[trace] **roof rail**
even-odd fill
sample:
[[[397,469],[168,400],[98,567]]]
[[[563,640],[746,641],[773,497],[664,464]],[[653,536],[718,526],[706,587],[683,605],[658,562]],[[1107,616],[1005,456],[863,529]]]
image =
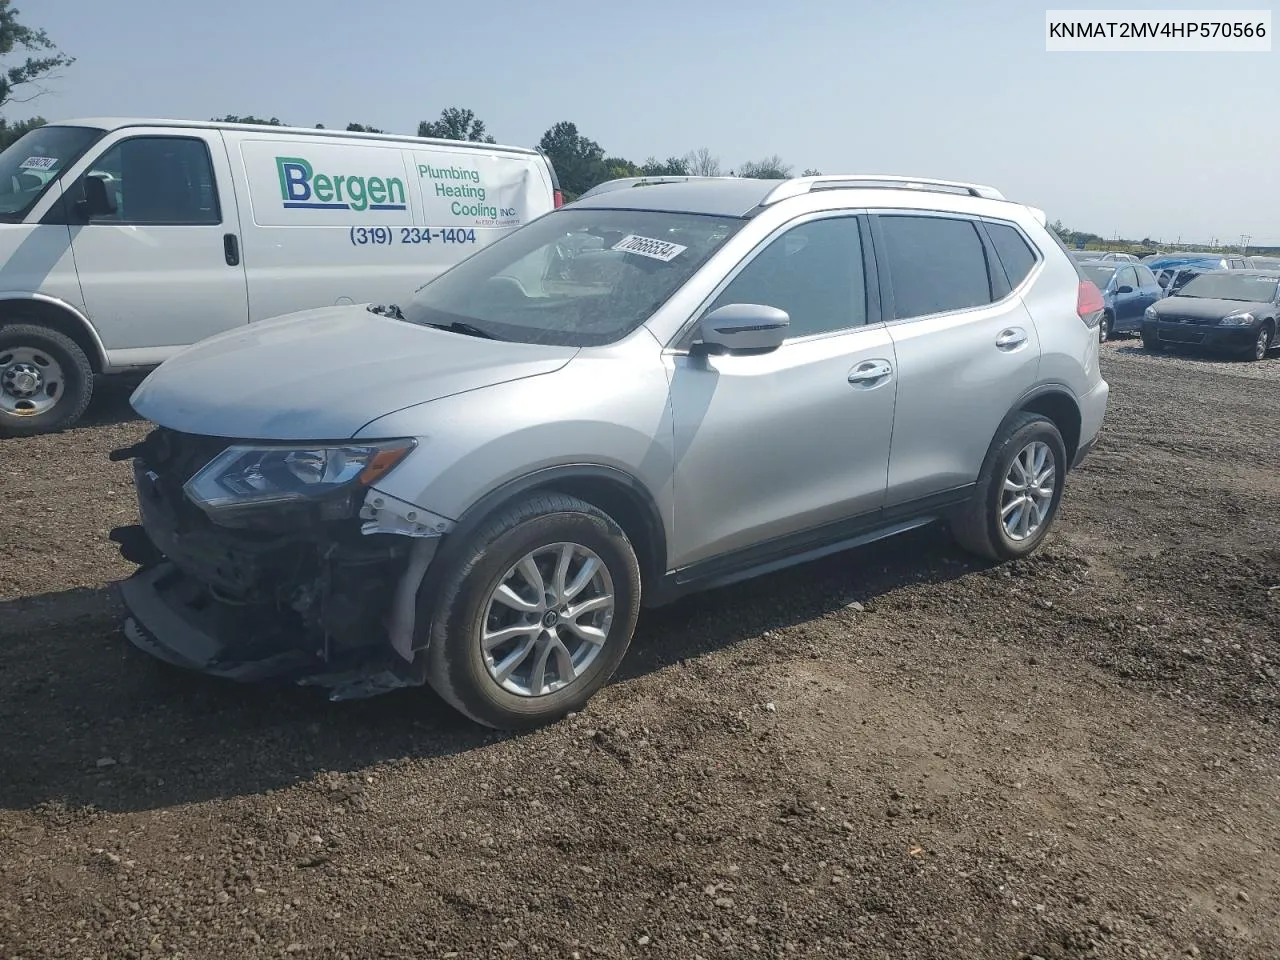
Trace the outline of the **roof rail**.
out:
[[[794,178],[783,182],[766,197],[761,205],[766,205],[821,189],[867,188],[872,189],[911,189],[937,192],[958,193],[980,198],[995,200],[1005,200],[1004,195],[994,187],[977,184],[927,178],[914,178],[890,175],[830,175]]]
[[[729,177],[708,177],[693,175],[655,175],[638,177],[618,178],[606,181],[591,188],[582,194],[578,199],[582,199],[599,194],[627,188],[670,183],[674,183],[703,180],[737,179]]]

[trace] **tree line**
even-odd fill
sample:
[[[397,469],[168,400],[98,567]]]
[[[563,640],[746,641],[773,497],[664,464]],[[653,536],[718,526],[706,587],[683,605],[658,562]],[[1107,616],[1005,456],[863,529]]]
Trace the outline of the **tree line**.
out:
[[[718,157],[705,147],[661,160],[652,156],[638,163],[623,157],[609,154],[598,142],[582,134],[573,122],[561,120],[544,133],[538,145],[552,161],[567,199],[572,199],[600,183],[617,178],[647,176],[733,176],[770,179],[785,179],[793,175],[793,167],[777,155],[743,163],[735,169],[724,170]],[[436,120],[419,122],[416,133],[420,137],[491,143],[496,141],[487,131],[486,124],[467,108],[447,107]],[[233,114],[211,119],[215,121],[286,126],[278,117],[265,118]],[[372,133],[390,132],[373,126],[352,122],[345,127],[346,131]],[[803,170],[803,176],[818,175],[820,171],[811,168]]]

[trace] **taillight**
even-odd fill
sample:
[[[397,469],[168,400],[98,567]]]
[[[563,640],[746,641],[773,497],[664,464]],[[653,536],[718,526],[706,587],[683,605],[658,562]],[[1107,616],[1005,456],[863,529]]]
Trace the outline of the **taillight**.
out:
[[[564,205],[563,191],[556,189],[553,194],[554,200],[554,207],[558,209]]]
[[[1092,281],[1083,278],[1078,285],[1077,312],[1083,322],[1089,327],[1096,327],[1100,322],[1105,306],[1101,292]]]

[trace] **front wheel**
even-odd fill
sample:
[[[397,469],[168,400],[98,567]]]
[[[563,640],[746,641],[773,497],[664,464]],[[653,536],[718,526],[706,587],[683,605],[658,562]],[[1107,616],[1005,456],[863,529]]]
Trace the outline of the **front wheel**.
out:
[[[545,492],[502,510],[473,535],[466,547],[446,562],[431,624],[426,654],[429,684],[450,704],[476,722],[499,729],[528,729],[547,724],[583,707],[613,674],[628,648],[638,616],[641,585],[637,556],[621,528],[606,514],[578,498]]]
[[[972,498],[952,520],[951,527],[957,542],[967,550],[988,559],[1006,561],[1028,556],[1040,546],[1056,518],[1065,484],[1068,461],[1064,442],[1056,425],[1040,414],[1021,413],[1006,422],[991,445]]]
[[[1110,338],[1113,324],[1112,318],[1110,314],[1104,313],[1099,323],[1098,330],[1099,343],[1105,343]]]
[[[1265,322],[1258,332],[1257,337],[1246,357],[1257,362],[1264,359],[1271,348],[1273,341],[1273,332],[1270,326]]]
[[[51,432],[73,425],[88,407],[93,387],[93,372],[87,357],[75,342],[60,332],[38,325],[16,324],[0,327],[0,436],[29,436]]]
[[[1144,349],[1149,352],[1160,352],[1162,348],[1160,343],[1155,333],[1151,332],[1144,328],[1141,333],[1142,345]]]

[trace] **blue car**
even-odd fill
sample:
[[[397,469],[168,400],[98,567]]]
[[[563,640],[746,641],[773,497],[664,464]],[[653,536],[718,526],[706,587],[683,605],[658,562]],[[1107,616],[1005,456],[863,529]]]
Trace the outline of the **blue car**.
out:
[[[1104,342],[1115,333],[1140,333],[1145,310],[1164,296],[1164,292],[1150,268],[1143,264],[1093,260],[1081,262],[1079,266],[1084,275],[1096,285],[1102,293],[1104,302],[1104,315],[1099,325],[1099,341]]]

